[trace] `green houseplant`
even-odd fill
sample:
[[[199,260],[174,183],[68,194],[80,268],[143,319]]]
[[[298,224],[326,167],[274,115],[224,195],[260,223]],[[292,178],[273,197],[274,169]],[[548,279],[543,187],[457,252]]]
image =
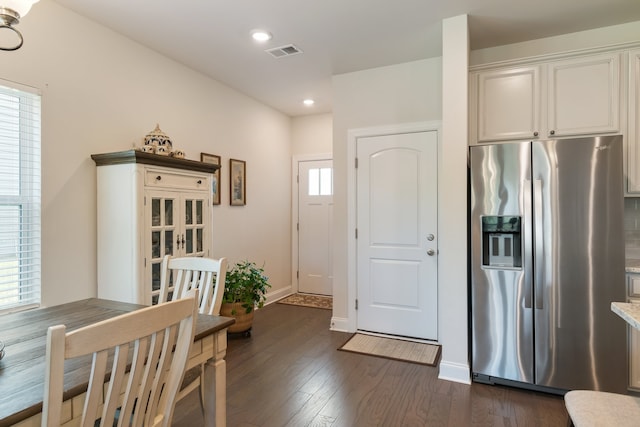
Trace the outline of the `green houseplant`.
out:
[[[262,308],[266,300],[266,295],[267,291],[271,286],[268,282],[268,278],[264,273],[263,267],[259,267],[253,262],[245,260],[237,263],[226,273],[225,282],[225,286],[220,315],[228,317],[233,317],[237,320],[228,330],[233,333],[240,332],[249,333],[252,324],[254,312],[254,308]]]

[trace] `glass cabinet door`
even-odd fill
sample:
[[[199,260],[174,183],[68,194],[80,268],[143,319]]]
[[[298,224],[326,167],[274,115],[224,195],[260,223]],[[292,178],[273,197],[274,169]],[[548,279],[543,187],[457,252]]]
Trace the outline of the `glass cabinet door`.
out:
[[[147,268],[150,268],[152,299],[148,303],[157,304],[160,287],[161,273],[161,266],[162,260],[165,255],[174,255],[179,244],[179,234],[176,229],[177,225],[175,220],[178,216],[176,210],[178,206],[177,197],[171,195],[164,194],[162,195],[151,195],[147,196],[146,215],[151,226],[149,231],[150,247],[150,253],[147,251]]]
[[[184,242],[181,249],[186,256],[204,256],[205,244],[204,246],[205,232],[205,221],[208,205],[203,197],[185,197],[184,202]]]
[[[210,224],[207,223],[210,213],[209,201],[206,194],[163,191],[145,191],[145,222],[147,231],[144,251],[145,255],[145,274],[147,285],[151,287],[151,298],[144,304],[154,304],[158,302],[160,286],[162,260],[165,255],[178,256],[208,256],[207,250],[210,246],[207,242]],[[171,279],[169,285],[171,291]]]

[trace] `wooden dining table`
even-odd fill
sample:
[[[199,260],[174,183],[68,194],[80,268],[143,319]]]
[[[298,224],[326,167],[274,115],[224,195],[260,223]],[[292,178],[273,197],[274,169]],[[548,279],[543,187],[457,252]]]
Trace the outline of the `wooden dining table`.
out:
[[[46,336],[49,325],[65,324],[68,331],[139,309],[145,306],[102,299],[91,298],[60,305],[8,314],[0,316],[0,339],[5,345],[5,356],[0,361],[0,427],[15,425],[30,427],[40,426],[45,377]],[[187,369],[198,366],[205,361],[205,425],[221,427],[226,426],[226,367],[227,329],[235,320],[231,318],[199,314]],[[68,361],[65,365],[63,417],[62,426],[76,423],[82,411],[82,395],[86,390],[91,356]]]

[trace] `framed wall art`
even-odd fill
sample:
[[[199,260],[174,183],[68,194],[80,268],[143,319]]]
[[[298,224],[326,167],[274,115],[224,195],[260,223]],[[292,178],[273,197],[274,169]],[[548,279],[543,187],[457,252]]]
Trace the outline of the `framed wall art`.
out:
[[[246,162],[241,160],[234,159],[230,159],[230,205],[235,206],[241,206],[246,205]]]
[[[221,188],[220,174],[221,166],[221,157],[217,155],[205,153],[201,153],[201,162],[206,163],[214,164],[220,166],[213,175],[212,184],[212,195],[213,205],[219,205],[221,202],[221,198],[220,194]]]

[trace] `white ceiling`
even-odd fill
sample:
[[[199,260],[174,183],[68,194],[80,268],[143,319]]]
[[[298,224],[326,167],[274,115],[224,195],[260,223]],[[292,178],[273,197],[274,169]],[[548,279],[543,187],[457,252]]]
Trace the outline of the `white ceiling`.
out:
[[[328,112],[332,110],[331,75],[441,56],[441,19],[464,14],[469,15],[471,49],[478,49],[640,20],[640,0],[257,0],[66,0],[55,0],[60,4],[108,27],[154,50],[205,74],[290,116]],[[304,53],[275,59],[263,50],[294,43]],[[250,38],[250,31],[257,28],[269,30],[274,39],[260,46]],[[317,101],[313,108],[304,107],[301,101],[309,96]]]

